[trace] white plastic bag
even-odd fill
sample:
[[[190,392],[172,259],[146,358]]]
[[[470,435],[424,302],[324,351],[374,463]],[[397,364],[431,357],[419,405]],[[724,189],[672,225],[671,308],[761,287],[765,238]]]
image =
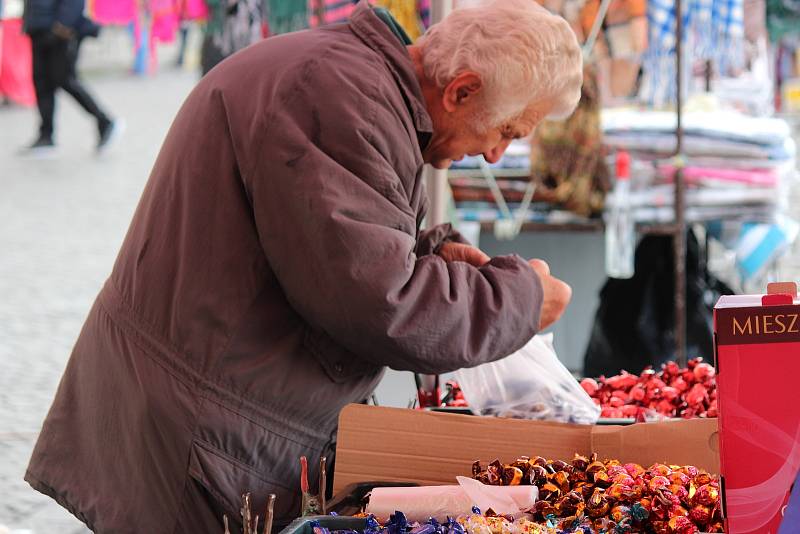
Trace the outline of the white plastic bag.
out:
[[[503,359],[468,369],[462,369],[454,373],[472,410],[480,415],[484,415],[585,424],[595,424],[600,414],[600,409],[581,387],[578,382],[558,359],[552,345],[552,334],[536,336],[518,351]]]

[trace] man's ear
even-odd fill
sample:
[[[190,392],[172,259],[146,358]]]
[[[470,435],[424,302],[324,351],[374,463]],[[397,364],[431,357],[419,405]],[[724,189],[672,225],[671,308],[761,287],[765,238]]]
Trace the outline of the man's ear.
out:
[[[465,71],[456,76],[445,88],[443,94],[443,106],[447,112],[454,112],[458,107],[472,102],[482,90],[482,81],[480,77],[477,73],[469,71]]]

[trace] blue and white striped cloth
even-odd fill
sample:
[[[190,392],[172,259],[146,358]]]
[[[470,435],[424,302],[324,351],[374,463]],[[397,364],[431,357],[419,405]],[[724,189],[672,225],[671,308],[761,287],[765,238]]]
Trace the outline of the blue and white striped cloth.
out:
[[[744,62],[744,37],[743,0],[684,0],[683,7],[684,95],[687,90],[693,62],[697,60],[711,60],[716,72],[726,74],[741,67]],[[649,46],[643,62],[643,80],[640,98],[650,106],[663,107],[674,103],[677,92],[675,81],[676,12],[674,0],[648,0]]]
[[[747,281],[763,275],[765,270],[777,259],[786,252],[796,239],[800,230],[798,223],[790,218],[780,217],[774,224],[752,223],[746,223],[742,226],[736,249],[736,265],[743,280]]]

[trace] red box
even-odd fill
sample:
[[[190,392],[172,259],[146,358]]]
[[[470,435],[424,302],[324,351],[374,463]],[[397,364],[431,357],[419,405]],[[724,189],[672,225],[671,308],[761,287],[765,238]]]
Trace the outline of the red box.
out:
[[[800,302],[796,299],[796,286],[792,293],[764,295],[723,296],[716,305],[714,316],[720,438],[720,453],[724,509],[727,534],[776,534],[782,522],[792,486],[800,468]],[[785,284],[779,290],[786,291]]]

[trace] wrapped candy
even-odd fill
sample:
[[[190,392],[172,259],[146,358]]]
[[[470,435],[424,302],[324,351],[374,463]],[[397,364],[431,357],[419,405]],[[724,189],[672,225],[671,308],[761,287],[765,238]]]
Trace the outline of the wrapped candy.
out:
[[[718,407],[716,397],[716,375],[714,367],[697,358],[689,361],[687,368],[681,369],[675,361],[663,364],[660,372],[648,367],[639,376],[623,371],[614,377],[586,378],[581,381],[581,386],[601,408],[601,417],[610,418],[637,418],[642,410],[647,416],[676,417],[688,418],[697,417],[717,417]]]
[[[694,523],[703,525],[711,522],[712,518],[712,510],[708,506],[700,505],[695,505],[689,512],[689,517]]]
[[[716,506],[719,501],[719,492],[718,488],[711,484],[707,484],[697,488],[697,490],[692,499],[694,504],[712,507]]]
[[[597,455],[585,456],[576,454],[571,462],[556,460],[549,461],[539,457],[528,461],[528,476],[523,476],[521,484],[533,484],[539,488],[539,499],[529,512],[535,520],[566,532],[580,532],[588,528],[588,532],[640,532],[670,534],[690,534],[698,532],[722,532],[719,490],[719,482],[715,477],[693,466],[654,464],[648,468],[632,463],[623,464],[615,460],[598,460]],[[486,471],[515,467],[525,473],[526,467],[519,461],[505,466],[496,461],[474,476],[479,479],[487,477]]]
[[[684,516],[675,516],[670,519],[667,524],[670,534],[694,534],[699,532],[698,527],[688,518]]]

